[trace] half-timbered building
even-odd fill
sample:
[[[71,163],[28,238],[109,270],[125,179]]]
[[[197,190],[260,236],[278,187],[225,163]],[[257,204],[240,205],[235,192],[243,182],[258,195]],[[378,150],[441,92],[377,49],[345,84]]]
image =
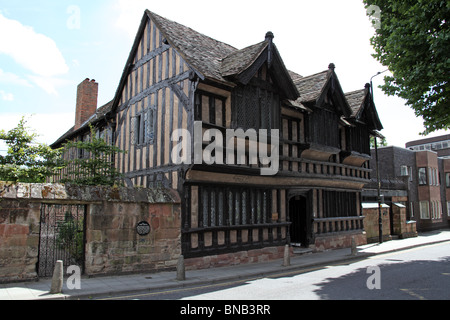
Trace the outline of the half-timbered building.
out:
[[[67,139],[80,139],[88,133],[87,124],[92,123],[118,147],[128,152],[116,155],[115,164],[124,175],[128,185],[149,187],[164,186],[178,190],[182,199],[182,252],[185,257],[204,266],[207,260],[192,259],[215,256],[232,263],[253,256],[279,257],[287,243],[319,250],[351,245],[352,236],[359,244],[365,241],[360,191],[369,180],[370,170],[367,163],[370,158],[369,137],[382,128],[368,87],[346,94],[342,90],[333,64],[320,73],[304,77],[287,69],[274,42],[274,35],[269,31],[261,42],[240,50],[146,10],[113,100],[84,118],[55,143],[55,148]],[[87,79],[88,84],[96,83]]]

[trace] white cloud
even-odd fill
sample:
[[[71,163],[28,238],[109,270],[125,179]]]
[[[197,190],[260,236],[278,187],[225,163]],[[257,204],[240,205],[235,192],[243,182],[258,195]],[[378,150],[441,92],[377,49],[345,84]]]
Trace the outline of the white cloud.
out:
[[[52,79],[50,78],[35,76],[28,76],[29,79],[39,87],[49,94],[56,95],[57,95],[57,91],[55,87],[54,83],[52,83]]]
[[[13,101],[14,99],[14,95],[11,93],[6,93],[5,91],[1,90],[0,91],[0,96],[2,100],[7,101]]]
[[[0,32],[0,52],[10,56],[19,64],[25,68],[40,76],[49,77],[67,73],[69,69],[62,54],[53,40],[45,35],[37,33],[30,27],[24,25],[19,21],[6,18],[0,12],[0,30],[8,30]]]
[[[36,133],[38,135],[37,140],[39,143],[52,144],[70,128],[73,126],[75,119],[73,113],[42,114],[29,114],[7,113],[0,116],[0,130],[2,129],[8,131],[16,127],[22,117],[24,117],[27,121],[27,125],[30,129],[30,132]],[[5,148],[0,145],[0,150],[5,150]]]
[[[32,87],[32,86],[29,81],[26,80],[15,74],[10,72],[6,72],[1,69],[0,70],[0,83],[18,85],[28,87]]]

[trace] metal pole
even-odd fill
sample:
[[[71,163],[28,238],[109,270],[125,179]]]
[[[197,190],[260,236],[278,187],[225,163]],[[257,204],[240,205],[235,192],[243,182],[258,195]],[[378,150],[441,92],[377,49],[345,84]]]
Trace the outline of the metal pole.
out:
[[[375,135],[375,148],[376,162],[377,182],[378,210],[379,218],[378,222],[379,226],[379,243],[383,243],[383,236],[382,225],[383,227],[382,220],[382,216],[381,205],[382,207],[381,198],[381,184],[379,168],[378,151],[377,142],[377,138]]]
[[[379,243],[383,243],[383,233],[382,229],[383,225],[382,220],[382,212],[381,208],[382,204],[381,197],[381,184],[379,168],[378,151],[377,141],[377,137],[375,136],[374,135],[375,147],[376,160],[377,182],[378,203],[379,225]],[[371,77],[370,82],[370,83],[372,98],[374,100],[373,82],[373,78],[389,70],[384,70],[386,71],[379,72],[375,75]]]

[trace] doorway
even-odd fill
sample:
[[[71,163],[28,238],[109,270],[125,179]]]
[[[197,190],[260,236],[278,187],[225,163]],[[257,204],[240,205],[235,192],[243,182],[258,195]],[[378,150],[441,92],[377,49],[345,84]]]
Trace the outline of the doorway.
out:
[[[40,227],[39,250],[38,254],[39,258],[37,266],[38,277],[52,277],[56,260],[62,260],[64,267],[75,265],[79,266],[83,272],[84,268],[85,234],[85,218],[87,209],[85,205],[53,204],[42,204],[41,208]]]
[[[289,216],[292,223],[290,227],[290,237],[292,246],[301,247],[308,247],[310,244],[310,229],[311,229],[309,216],[309,210],[308,199],[306,196],[298,195],[291,198],[289,202]]]

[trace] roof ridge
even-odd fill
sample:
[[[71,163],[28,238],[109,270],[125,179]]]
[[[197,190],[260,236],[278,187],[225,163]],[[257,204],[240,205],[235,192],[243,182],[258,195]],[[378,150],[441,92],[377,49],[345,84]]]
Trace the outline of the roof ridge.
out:
[[[298,78],[298,81],[301,81],[308,80],[313,77],[316,76],[326,73],[330,72],[329,71],[328,69],[320,72],[318,72],[317,73],[307,76],[303,76],[302,78]]]
[[[366,89],[365,88],[363,89],[359,89],[351,91],[345,93],[345,95],[349,95],[357,93],[365,92]]]
[[[204,36],[202,37],[208,38],[214,41],[215,42],[225,45],[233,49],[238,50],[238,49],[226,43],[213,38],[205,34],[180,23],[170,19],[164,17],[154,12],[147,9],[146,11],[148,15],[156,17],[157,19],[161,19],[166,21],[167,22],[186,28],[194,32],[199,35]]]

